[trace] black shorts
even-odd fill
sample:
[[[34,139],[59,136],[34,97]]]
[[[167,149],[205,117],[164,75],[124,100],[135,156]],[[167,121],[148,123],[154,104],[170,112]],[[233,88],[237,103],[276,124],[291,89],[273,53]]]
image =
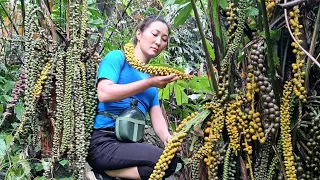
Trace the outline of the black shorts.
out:
[[[137,167],[140,176],[142,180],[147,180],[150,176],[152,174],[153,168],[157,162],[163,151],[164,150],[149,144],[140,143],[136,143],[122,142],[117,140],[113,132],[106,132],[99,130],[93,130],[87,160],[89,164],[92,168],[100,171],[121,169],[131,167]],[[176,155],[172,160],[166,172],[165,178],[173,174],[176,168],[178,161]]]

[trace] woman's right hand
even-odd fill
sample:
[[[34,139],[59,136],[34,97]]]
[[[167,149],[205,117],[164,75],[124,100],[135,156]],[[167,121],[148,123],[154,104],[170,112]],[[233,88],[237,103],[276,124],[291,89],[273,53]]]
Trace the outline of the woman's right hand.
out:
[[[165,88],[167,84],[175,81],[178,80],[178,76],[175,74],[170,74],[172,75],[162,76],[151,76],[149,79],[151,86],[161,88]]]

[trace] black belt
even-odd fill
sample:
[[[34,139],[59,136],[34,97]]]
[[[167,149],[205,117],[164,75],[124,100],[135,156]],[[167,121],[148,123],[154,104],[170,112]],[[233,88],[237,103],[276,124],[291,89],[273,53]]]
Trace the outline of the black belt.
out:
[[[108,127],[104,128],[100,128],[96,130],[111,132],[114,132],[115,128],[113,127]]]

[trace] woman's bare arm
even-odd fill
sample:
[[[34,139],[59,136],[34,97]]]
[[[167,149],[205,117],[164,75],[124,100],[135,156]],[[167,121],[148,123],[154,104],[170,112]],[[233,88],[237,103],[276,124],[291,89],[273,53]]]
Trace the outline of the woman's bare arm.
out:
[[[166,76],[155,76],[142,80],[134,82],[127,84],[116,84],[111,81],[112,80],[104,79],[100,80],[97,88],[98,98],[100,102],[112,102],[121,100],[130,97],[143,91],[151,87],[157,87],[162,88],[166,86],[169,83],[177,80],[179,78],[174,74]]]

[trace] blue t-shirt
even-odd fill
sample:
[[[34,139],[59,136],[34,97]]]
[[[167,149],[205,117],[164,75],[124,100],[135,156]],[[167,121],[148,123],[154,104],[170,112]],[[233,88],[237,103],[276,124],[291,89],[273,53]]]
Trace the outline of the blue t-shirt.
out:
[[[108,53],[102,60],[99,65],[97,77],[99,82],[99,79],[104,78],[111,80],[114,84],[126,84],[145,79],[151,76],[146,73],[141,72],[133,68],[129,65],[125,59],[124,53],[119,50],[113,50]],[[145,115],[150,109],[152,106],[159,105],[158,92],[157,87],[151,87],[140,93],[133,96],[132,97],[138,100],[138,107]],[[130,106],[131,97],[115,102],[99,102],[98,100],[97,112],[101,112],[106,111],[116,115],[118,115],[124,110]],[[110,127],[114,127],[115,123],[114,119],[102,115],[96,114],[94,121],[94,128],[96,129]]]

